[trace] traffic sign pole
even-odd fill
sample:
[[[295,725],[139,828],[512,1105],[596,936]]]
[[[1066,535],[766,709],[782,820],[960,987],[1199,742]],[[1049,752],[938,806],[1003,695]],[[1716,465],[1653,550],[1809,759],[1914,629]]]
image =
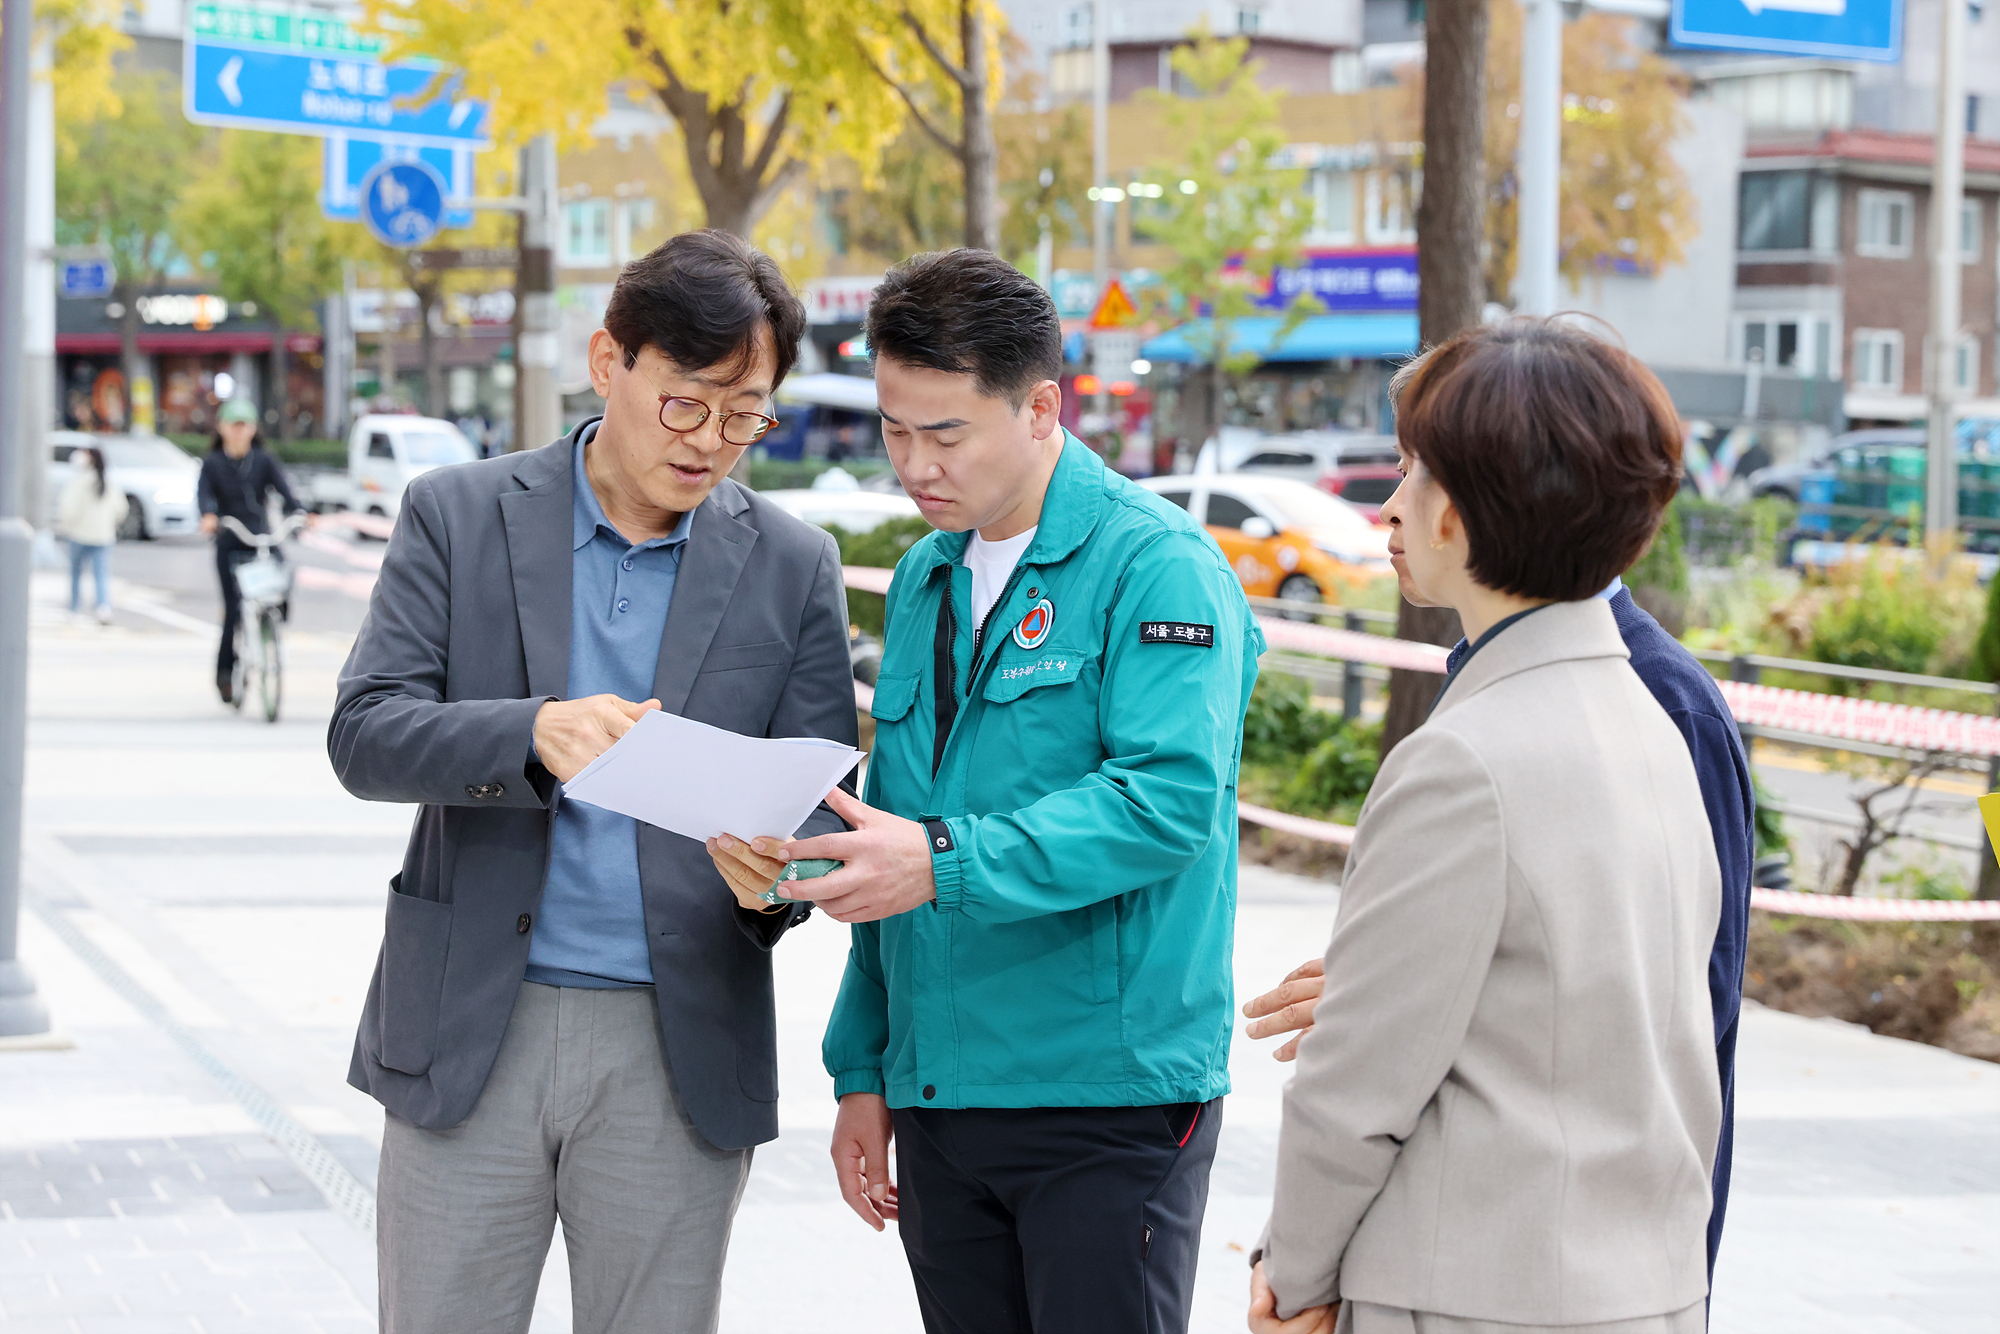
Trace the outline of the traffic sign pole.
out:
[[[553,251],[557,186],[557,155],[553,135],[543,134],[532,139],[522,150],[520,178],[524,190],[516,306],[517,423],[515,449],[536,448],[555,440],[561,433],[562,409],[556,383],[557,346]]]
[[[1515,308],[1523,314],[1548,315],[1556,311],[1558,299],[1562,45],[1563,21],[1560,0],[1526,0],[1523,26],[1518,163],[1518,195]]]
[[[35,34],[31,0],[0,0],[0,1039],[32,1037],[50,1031],[49,1015],[33,978],[18,958],[22,809],[24,770],[29,578],[33,531],[20,513],[20,473],[24,461],[24,326],[27,303],[27,236],[29,120],[33,85],[30,54]]]
[[[1931,329],[1927,339],[1928,443],[1926,534],[1935,560],[1945,561],[1958,525],[1958,501],[1956,430],[1957,373],[1964,266],[1960,256],[1966,114],[1964,49],[1967,38],[1967,0],[1942,0],[1939,51],[1938,95],[1931,205]]]

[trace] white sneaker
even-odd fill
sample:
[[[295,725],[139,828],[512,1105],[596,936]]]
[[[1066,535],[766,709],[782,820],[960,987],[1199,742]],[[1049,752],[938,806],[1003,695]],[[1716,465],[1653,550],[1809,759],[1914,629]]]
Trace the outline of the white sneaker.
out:
[[[113,623],[113,616],[112,609],[108,606],[99,606],[96,610],[96,618],[100,624],[109,626]]]

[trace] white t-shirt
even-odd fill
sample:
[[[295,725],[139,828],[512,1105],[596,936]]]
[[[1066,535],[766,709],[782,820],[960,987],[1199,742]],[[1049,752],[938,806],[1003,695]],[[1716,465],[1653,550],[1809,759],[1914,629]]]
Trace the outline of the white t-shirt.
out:
[[[982,625],[1003,591],[1019,560],[1035,536],[1036,528],[1032,527],[1014,537],[996,542],[987,542],[975,530],[966,549],[964,564],[972,573],[972,605],[975,627]]]

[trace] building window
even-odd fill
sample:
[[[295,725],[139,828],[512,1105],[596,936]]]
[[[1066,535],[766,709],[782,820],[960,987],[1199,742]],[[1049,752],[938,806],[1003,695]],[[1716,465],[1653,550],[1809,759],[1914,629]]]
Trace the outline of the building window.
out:
[[[1733,357],[1739,363],[1759,362],[1764,368],[1824,378],[1833,374],[1834,344],[1833,324],[1828,319],[1807,314],[1756,314],[1737,317],[1734,330]]]
[[[1258,8],[1242,7],[1237,10],[1237,32],[1244,34],[1253,34],[1260,31],[1262,14]]]
[[[1983,207],[1980,200],[1966,199],[1961,202],[1959,246],[1961,261],[1969,263],[1978,261],[1982,250],[1983,218]]]
[[[566,204],[563,209],[562,244],[561,262],[574,267],[608,266],[612,261],[611,201],[587,199]]]
[[[1852,384],[1853,388],[1889,392],[1901,392],[1903,380],[1903,336],[1899,330],[1856,329],[1854,337]]]
[[[1329,80],[1331,91],[1337,94],[1357,94],[1365,89],[1367,77],[1366,67],[1359,51],[1344,50],[1333,53]]]
[[[1909,192],[1865,189],[1858,193],[1858,220],[1856,254],[1873,257],[1904,258],[1911,253],[1913,201]]]
[[[1314,170],[1309,178],[1313,205],[1313,223],[1308,239],[1309,243],[1324,245],[1351,244],[1356,237],[1354,175],[1351,171],[1323,167]]]
[[[1969,394],[1975,392],[1978,386],[1978,374],[1980,341],[1977,335],[1963,335],[1956,344],[1953,371],[1953,386],[1959,392]]]
[[[1390,170],[1370,172],[1366,179],[1364,206],[1364,240],[1370,244],[1409,244],[1415,241],[1414,223],[1417,197],[1421,189],[1421,175],[1415,172]]]
[[[631,261],[639,253],[634,238],[650,232],[654,225],[655,207],[651,199],[635,199],[620,202],[615,208],[613,216],[613,238],[611,262],[620,266]]]
[[[1745,251],[1802,250],[1809,248],[1811,214],[1809,203],[1813,175],[1804,171],[1747,172],[1740,177],[1739,249]]]

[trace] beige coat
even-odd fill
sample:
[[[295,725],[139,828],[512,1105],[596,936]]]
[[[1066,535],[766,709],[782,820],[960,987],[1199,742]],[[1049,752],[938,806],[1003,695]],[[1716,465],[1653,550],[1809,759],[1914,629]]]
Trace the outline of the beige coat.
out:
[[[1547,606],[1504,630],[1467,663],[1427,723],[1391,752],[1361,814],[1326,963],[1327,986],[1286,1094],[1274,1206],[1263,1251],[1282,1314],[1340,1299],[1546,1329],[1659,1315],[1699,1303],[1706,1290],[1705,1229],[1721,1110],[1706,970],[1720,910],[1720,875],[1693,767],[1681,737],[1634,673],[1607,603],[1596,600]]]
[[[57,527],[58,535],[74,543],[87,546],[107,546],[116,543],[119,526],[127,516],[128,499],[116,485],[107,484],[102,495],[98,494],[95,470],[79,467],[66,482],[60,500]]]

